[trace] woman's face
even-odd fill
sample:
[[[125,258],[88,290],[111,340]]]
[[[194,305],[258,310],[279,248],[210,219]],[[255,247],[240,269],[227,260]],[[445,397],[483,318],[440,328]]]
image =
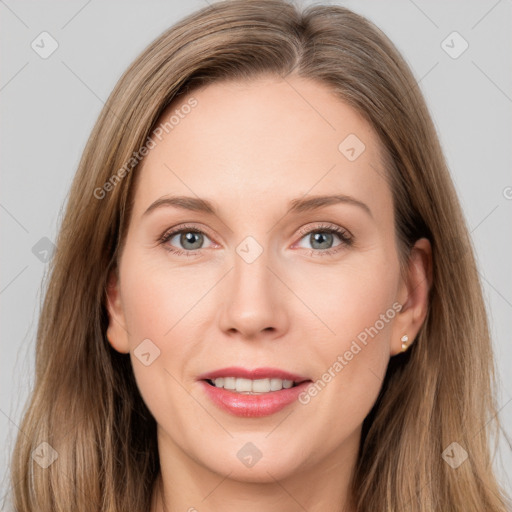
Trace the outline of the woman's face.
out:
[[[368,123],[322,85],[296,77],[281,80],[267,77],[244,84],[216,83],[175,102],[161,119],[164,124],[177,108],[180,114],[156,138],[140,169],[131,218],[119,266],[119,282],[113,277],[109,291],[110,341],[119,352],[129,352],[140,393],[157,422],[160,456],[186,467],[213,472],[248,482],[283,478],[296,472],[353,461],[358,448],[361,424],[377,398],[390,356],[399,352],[404,333],[413,340],[424,316],[416,294],[424,288],[416,285],[414,295],[400,278],[391,192],[385,180],[378,140]]]

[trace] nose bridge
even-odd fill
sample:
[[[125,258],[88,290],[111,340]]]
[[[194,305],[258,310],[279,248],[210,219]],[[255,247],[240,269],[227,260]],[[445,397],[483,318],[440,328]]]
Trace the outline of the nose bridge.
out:
[[[235,288],[242,292],[245,290],[252,293],[267,295],[269,291],[268,289],[269,285],[268,278],[270,273],[267,267],[269,266],[269,253],[267,249],[260,245],[256,246],[256,242],[250,241],[243,241],[236,249],[236,253],[234,259],[233,279]]]
[[[268,248],[257,242],[254,237],[246,237],[236,248],[236,252],[233,263],[234,267],[232,274],[233,283],[231,292],[233,297],[234,302],[248,310],[257,308],[262,309],[275,297],[271,290],[272,286],[269,279],[271,274],[267,267],[271,264],[269,256]]]

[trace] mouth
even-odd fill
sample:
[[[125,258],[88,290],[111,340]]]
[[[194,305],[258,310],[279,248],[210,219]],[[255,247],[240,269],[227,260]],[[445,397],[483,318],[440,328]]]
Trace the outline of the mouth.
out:
[[[299,396],[312,381],[305,377],[277,369],[267,368],[260,368],[251,370],[235,367],[218,370],[199,376],[198,380],[201,384],[207,397],[218,407],[234,415],[244,417],[259,417],[271,415],[296,402]]]
[[[204,379],[209,385],[242,394],[261,394],[275,392],[295,387],[305,381],[295,381],[287,379],[274,378],[254,379],[256,380],[231,376],[229,377],[218,377],[214,379]]]

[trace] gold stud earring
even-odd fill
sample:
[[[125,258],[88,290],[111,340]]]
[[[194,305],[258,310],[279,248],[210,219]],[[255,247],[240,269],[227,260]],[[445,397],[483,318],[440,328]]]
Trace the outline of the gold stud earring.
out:
[[[405,335],[401,337],[402,347],[402,352],[404,352],[407,350],[408,346],[408,341],[409,339],[407,335]]]

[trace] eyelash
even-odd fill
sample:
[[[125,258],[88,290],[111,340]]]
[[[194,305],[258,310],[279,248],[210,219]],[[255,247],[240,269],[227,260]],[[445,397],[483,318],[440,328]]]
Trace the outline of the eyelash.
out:
[[[299,231],[300,238],[299,241],[307,235],[318,232],[334,234],[338,236],[341,242],[340,244],[329,249],[310,249],[310,255],[332,255],[336,253],[344,247],[351,247],[354,242],[353,236],[346,230],[332,224],[322,224],[310,229],[304,229]],[[210,238],[208,234],[201,230],[193,226],[182,225],[164,232],[158,239],[158,243],[164,246],[165,250],[178,256],[195,256],[201,249],[194,251],[186,251],[174,248],[166,243],[177,234],[184,233],[196,233],[205,235]]]

